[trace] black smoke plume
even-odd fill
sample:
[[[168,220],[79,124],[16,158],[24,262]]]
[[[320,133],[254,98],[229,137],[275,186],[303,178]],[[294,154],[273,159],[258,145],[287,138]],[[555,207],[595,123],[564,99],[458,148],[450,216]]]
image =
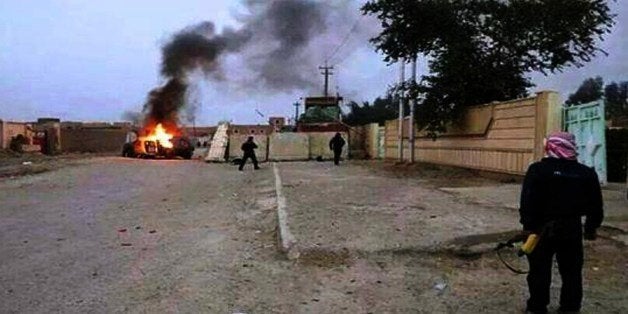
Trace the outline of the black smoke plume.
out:
[[[214,26],[212,22],[204,22],[185,29],[174,35],[171,40],[162,47],[162,55],[161,74],[169,80],[164,86],[151,90],[143,110],[147,113],[146,126],[148,131],[158,123],[162,123],[167,130],[176,130],[180,109],[185,105],[188,86],[188,77],[191,72],[198,70],[202,71],[206,75],[210,75],[218,69],[218,58],[226,51],[236,51],[247,39],[245,33],[226,30],[223,35],[215,35]]]
[[[165,85],[151,91],[144,107],[147,117],[147,127],[156,123],[176,125],[179,111],[185,104],[188,82],[191,73],[200,71],[209,79],[224,80],[237,85],[243,89],[261,89],[267,92],[274,91],[311,90],[320,84],[320,77],[316,69],[328,55],[333,46],[339,44],[346,33],[360,14],[354,2],[345,0],[318,1],[312,0],[243,0],[245,12],[237,18],[241,25],[239,29],[226,28],[220,33],[216,32],[214,24],[208,21],[187,27],[175,34],[162,48],[161,74],[167,81]],[[221,62],[226,54],[236,54],[246,74],[236,77],[230,77],[229,71],[222,73]]]
[[[215,25],[211,22],[204,22],[187,28],[174,35],[171,41],[162,47],[162,59],[161,72],[165,77],[176,78],[185,77],[187,73],[196,70],[200,70],[209,75],[218,69],[218,59],[224,52],[234,52],[239,50],[250,38],[249,32],[241,31],[237,32],[227,28],[223,33],[219,35],[215,34]]]
[[[144,109],[148,112],[147,118],[145,122],[145,127],[150,133],[157,123],[161,123],[167,130],[177,130],[178,115],[179,109],[184,105],[185,95],[187,89],[187,85],[182,79],[176,78],[171,78],[164,86],[154,89],[149,93],[147,102]]]
[[[301,0],[299,1],[249,1],[248,7],[253,14],[244,20],[246,31],[252,34],[257,41],[254,46],[255,51],[250,55],[246,57],[246,65],[252,70],[256,77],[256,81],[268,88],[281,91],[298,88],[308,88],[319,78],[310,74],[320,64],[312,64],[309,59],[315,55],[320,62],[323,56],[319,54],[315,46],[308,52],[311,40],[327,31],[326,15],[331,12],[331,8],[322,1]]]

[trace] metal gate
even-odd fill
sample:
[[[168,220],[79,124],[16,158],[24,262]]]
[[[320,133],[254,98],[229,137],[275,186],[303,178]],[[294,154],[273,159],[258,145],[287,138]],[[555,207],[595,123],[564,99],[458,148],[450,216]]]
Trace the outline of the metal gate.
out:
[[[600,100],[590,103],[564,108],[564,126],[567,131],[575,135],[578,149],[578,161],[595,169],[598,175],[601,184],[606,184],[607,180],[606,141],[605,139],[604,100]]]

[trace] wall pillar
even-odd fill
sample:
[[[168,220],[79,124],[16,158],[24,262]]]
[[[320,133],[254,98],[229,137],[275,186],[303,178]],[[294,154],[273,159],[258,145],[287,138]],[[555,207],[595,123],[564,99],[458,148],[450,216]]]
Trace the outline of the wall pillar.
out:
[[[562,107],[559,94],[554,91],[542,91],[537,93],[535,104],[536,108],[535,127],[534,160],[537,161],[545,156],[544,145],[544,140],[550,133],[562,130]]]

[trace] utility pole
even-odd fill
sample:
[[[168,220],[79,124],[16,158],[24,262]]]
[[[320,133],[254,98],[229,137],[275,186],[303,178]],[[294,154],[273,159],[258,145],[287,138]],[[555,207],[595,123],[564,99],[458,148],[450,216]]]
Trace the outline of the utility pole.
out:
[[[324,79],[324,96],[327,97],[328,97],[328,92],[329,76],[334,74],[330,71],[334,69],[334,67],[332,66],[328,66],[327,61],[325,61],[325,66],[319,66],[319,69],[324,71],[320,73],[323,74],[325,78]]]
[[[414,149],[415,145],[414,122],[415,118],[414,119],[415,113],[416,97],[412,97],[410,100],[410,113],[408,131],[409,139],[410,163],[415,163],[415,153]],[[411,79],[410,83],[413,88],[416,84],[417,61],[417,57],[418,56],[414,55],[411,62]]]
[[[404,98],[404,90],[403,86],[405,79],[405,59],[401,58],[399,61],[400,65],[399,86],[398,95],[399,99],[399,103],[398,132],[398,154],[399,162],[403,162],[403,122],[404,112],[403,108]]]
[[[299,107],[300,105],[298,101],[293,104],[295,107],[295,117],[294,119],[295,123],[294,121],[295,127],[296,125],[298,120],[299,112]]]

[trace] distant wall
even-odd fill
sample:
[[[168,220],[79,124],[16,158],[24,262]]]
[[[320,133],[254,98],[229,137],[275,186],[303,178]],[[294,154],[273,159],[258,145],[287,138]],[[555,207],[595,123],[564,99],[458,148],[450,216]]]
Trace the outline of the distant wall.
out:
[[[269,125],[242,125],[230,124],[228,132],[229,134],[240,135],[267,135],[273,132],[273,126]]]
[[[457,125],[435,140],[426,137],[424,132],[416,132],[415,151],[416,161],[428,162],[498,172],[516,174],[524,174],[529,164],[543,157],[543,138],[551,132],[561,130],[561,111],[559,97],[556,92],[543,91],[533,97],[473,107],[469,108]],[[385,134],[385,158],[390,159],[398,159],[397,120],[386,121]],[[407,129],[409,121],[406,119],[403,126],[404,132],[403,154],[404,160],[408,160],[409,156]]]
[[[123,129],[71,129],[65,128],[61,130],[61,150],[65,152],[122,152],[122,147],[126,140],[127,130]]]

